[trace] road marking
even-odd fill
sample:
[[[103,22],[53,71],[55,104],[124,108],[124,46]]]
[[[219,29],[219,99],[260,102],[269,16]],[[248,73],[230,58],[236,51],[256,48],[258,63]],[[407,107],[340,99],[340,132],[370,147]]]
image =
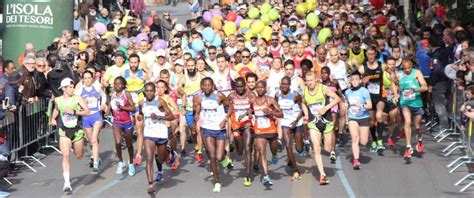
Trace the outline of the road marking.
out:
[[[340,179],[347,193],[350,198],[355,198],[356,196],[352,189],[352,188],[345,175],[343,170],[341,161],[339,155],[337,155],[336,160],[336,172]],[[336,150],[338,150],[338,146],[336,146]]]

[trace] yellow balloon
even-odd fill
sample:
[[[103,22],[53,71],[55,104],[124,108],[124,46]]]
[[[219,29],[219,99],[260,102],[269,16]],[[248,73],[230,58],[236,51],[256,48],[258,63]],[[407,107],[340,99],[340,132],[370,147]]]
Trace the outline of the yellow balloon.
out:
[[[252,21],[248,19],[245,19],[241,21],[240,24],[240,29],[246,28],[250,28],[251,22],[252,24]]]
[[[261,20],[264,24],[269,25],[267,24],[271,23],[271,20],[268,14],[264,14],[262,15],[261,16]]]
[[[306,3],[306,8],[310,11],[314,11],[315,10],[317,6],[317,2],[315,3],[308,1]]]
[[[223,27],[223,29],[226,35],[228,36],[236,33],[236,28],[237,30],[235,23],[230,21],[228,21],[228,23],[227,21]]]
[[[249,32],[245,33],[244,38],[247,40],[245,41],[250,41],[251,39],[254,35],[251,31],[247,31]]]
[[[251,24],[250,30],[253,34],[257,34],[263,31],[263,30],[265,26],[265,25],[262,21],[258,20]]]
[[[273,29],[271,27],[267,26],[265,26],[263,30],[260,34],[260,36],[266,40],[267,41],[269,41],[271,37],[271,35],[273,31]]]
[[[297,14],[301,15],[305,15],[307,11],[307,8],[305,3],[300,3],[296,6],[296,10]]]

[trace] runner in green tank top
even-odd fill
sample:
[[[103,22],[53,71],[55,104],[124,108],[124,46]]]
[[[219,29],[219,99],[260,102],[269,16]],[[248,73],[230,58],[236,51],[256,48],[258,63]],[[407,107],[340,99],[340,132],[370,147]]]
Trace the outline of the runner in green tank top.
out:
[[[312,72],[305,73],[307,85],[303,91],[303,104],[302,109],[304,113],[304,120],[308,122],[308,125],[311,141],[313,145],[314,155],[315,160],[320,173],[320,185],[324,185],[329,184],[329,182],[324,171],[321,153],[321,147],[320,143],[323,136],[326,143],[331,143],[333,136],[330,132],[332,132],[333,122],[329,120],[331,116],[325,116],[328,111],[335,105],[339,104],[340,98],[326,86],[316,81],[316,74]],[[333,147],[331,145],[325,146],[325,148],[329,153]],[[326,102],[326,97],[330,97],[332,100],[330,103]],[[308,109],[314,118],[310,119]]]
[[[406,136],[406,150],[404,154],[404,159],[409,160],[413,152],[413,148],[411,146],[411,123],[412,115],[414,115],[413,121],[417,135],[417,144],[416,148],[417,152],[421,154],[423,150],[421,127],[420,123],[424,112],[423,109],[423,105],[421,96],[421,92],[424,92],[428,90],[428,88],[422,73],[418,70],[413,68],[413,63],[411,59],[405,58],[402,62],[403,71],[397,74],[397,78],[399,82],[400,92],[400,106],[402,110],[403,116],[405,123],[404,127]],[[398,95],[394,96],[398,99]]]
[[[399,124],[399,115],[400,113],[398,105],[398,101],[396,102],[394,101],[394,97],[398,91],[398,83],[396,79],[396,62],[394,58],[390,57],[386,60],[386,64],[384,66],[384,73],[383,77],[384,83],[383,83],[386,91],[387,97],[387,101],[383,113],[383,117],[384,123],[389,123],[388,126],[389,135],[387,141],[387,145],[392,148],[395,146],[395,142],[393,138],[394,131]],[[399,137],[402,137],[403,131],[401,127],[399,127],[400,131],[399,133]]]
[[[79,116],[84,116],[89,115],[90,112],[85,102],[81,97],[74,95],[74,82],[69,77],[61,81],[60,87],[63,91],[64,95],[55,99],[55,108],[53,111],[51,119],[51,125],[58,125],[56,118],[60,116],[58,120],[59,122],[60,148],[63,158],[62,163],[63,171],[63,175],[65,182],[63,188],[63,190],[68,193],[72,193],[72,189],[69,178],[70,174],[70,163],[69,158],[72,145],[74,146],[74,152],[77,158],[78,159],[82,159],[84,151],[83,146],[84,133],[79,121]]]

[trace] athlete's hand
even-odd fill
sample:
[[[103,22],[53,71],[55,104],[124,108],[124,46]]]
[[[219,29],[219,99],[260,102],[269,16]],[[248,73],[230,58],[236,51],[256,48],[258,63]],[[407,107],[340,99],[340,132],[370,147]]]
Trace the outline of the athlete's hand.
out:
[[[395,104],[397,104],[399,100],[399,96],[397,95],[392,98],[392,102]]]
[[[227,120],[225,119],[223,119],[219,125],[220,128],[225,128],[226,126],[226,124]]]
[[[264,107],[262,111],[267,115],[269,115],[271,112],[270,108],[266,107],[265,109]]]
[[[53,126],[57,126],[57,123],[55,119],[52,119],[50,124]]]
[[[309,120],[309,116],[308,115],[304,115],[303,118],[303,122],[306,122],[306,124]]]
[[[157,120],[162,118],[160,117],[162,116],[159,116],[154,113],[153,113],[150,115],[151,119]]]
[[[323,107],[319,110],[319,112],[322,116],[323,115],[329,110],[325,107],[327,106]]]
[[[238,117],[238,121],[240,121],[247,116],[247,114],[243,114]]]
[[[296,127],[296,124],[297,120],[293,121],[290,125],[291,130],[292,129]]]

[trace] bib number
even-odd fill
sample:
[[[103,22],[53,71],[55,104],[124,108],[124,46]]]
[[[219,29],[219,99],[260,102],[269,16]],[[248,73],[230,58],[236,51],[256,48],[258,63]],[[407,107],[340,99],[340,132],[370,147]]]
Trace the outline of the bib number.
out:
[[[241,118],[239,117],[246,114],[248,112],[245,110],[236,110],[235,112],[236,120],[241,122],[246,121],[248,120],[248,116],[241,117],[243,118],[240,120],[237,119]]]
[[[89,109],[93,109],[98,107],[98,99],[95,97],[88,97],[86,98],[87,106]]]
[[[403,93],[403,99],[406,100],[414,100],[416,99],[415,94],[415,92],[411,90],[404,90]]]
[[[320,114],[319,110],[322,108],[322,104],[320,103],[315,103],[317,104],[312,104],[310,107],[311,113],[314,115],[318,115]]]
[[[256,120],[257,120],[257,124],[258,128],[270,128],[271,124],[270,126],[270,121],[268,117],[264,116],[258,116]]]
[[[76,115],[67,114],[63,114],[62,116],[62,120],[65,127],[69,128],[73,128],[77,126],[78,118]]]
[[[379,94],[380,92],[380,85],[376,83],[369,83],[368,86],[368,90],[370,94]]]

